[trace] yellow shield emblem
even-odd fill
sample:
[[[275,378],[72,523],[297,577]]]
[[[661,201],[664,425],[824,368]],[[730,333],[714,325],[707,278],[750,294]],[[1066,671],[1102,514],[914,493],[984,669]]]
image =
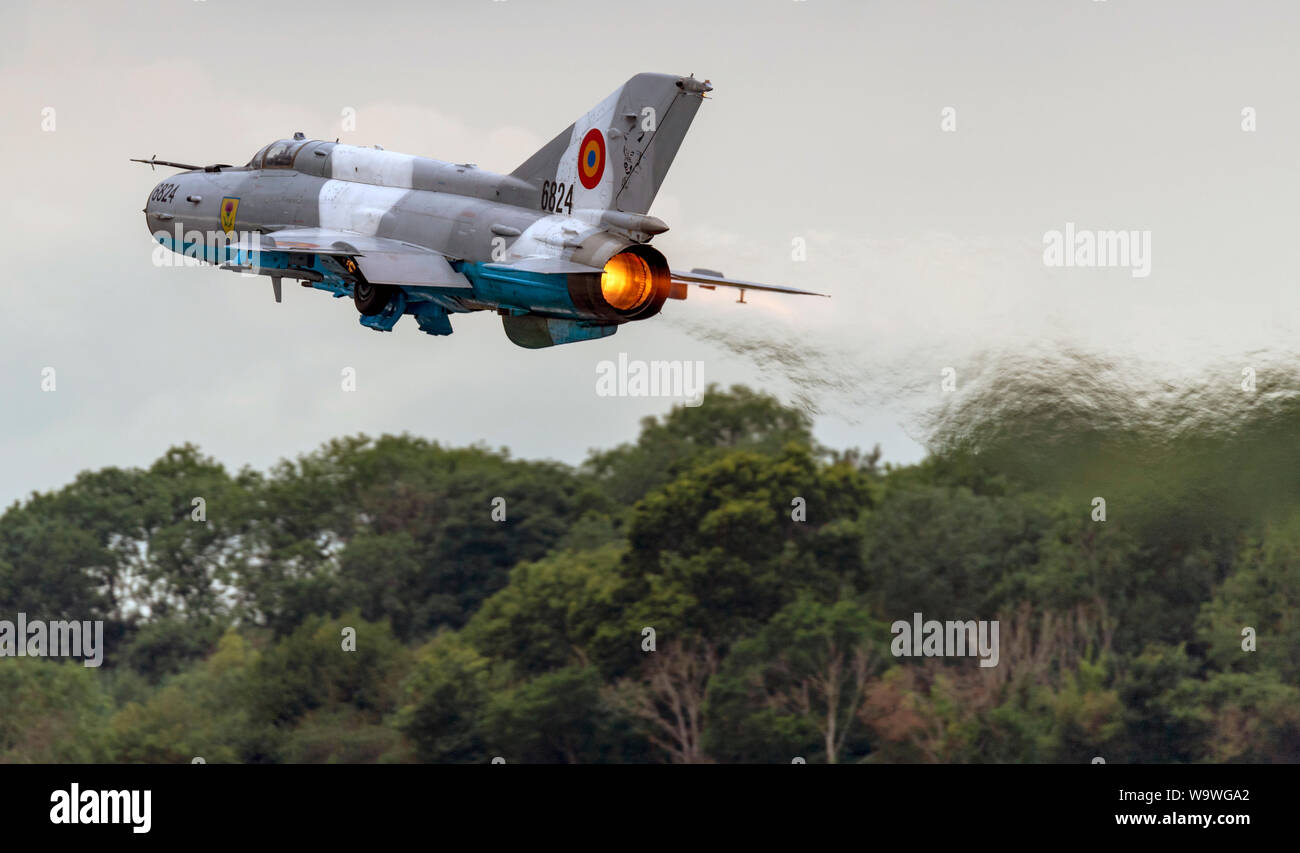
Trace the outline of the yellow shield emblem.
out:
[[[223,231],[229,233],[233,231],[240,199],[236,197],[226,197],[222,199],[220,211],[220,223]]]

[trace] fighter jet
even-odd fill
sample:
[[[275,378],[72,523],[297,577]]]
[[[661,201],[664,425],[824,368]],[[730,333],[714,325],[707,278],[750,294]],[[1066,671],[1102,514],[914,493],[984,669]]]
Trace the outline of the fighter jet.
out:
[[[727,278],[713,270],[677,271],[649,242],[669,226],[648,211],[711,83],[689,76],[643,73],[633,77],[507,175],[491,173],[468,163],[455,164],[373,148],[306,139],[302,133],[265,145],[244,166],[187,164],[153,158],[135,161],[184,169],[155,186],[144,210],[149,231],[165,249],[243,273],[269,276],[278,303],[285,278],[353,300],[363,326],[389,332],[403,315],[412,315],[421,330],[434,336],[451,334],[450,314],[487,310],[500,313],[507,338],[521,347],[536,348],[608,337],[622,324],[656,317],[668,299],[686,299],[688,286],[738,288],[742,303],[747,290],[821,296],[810,291]]]

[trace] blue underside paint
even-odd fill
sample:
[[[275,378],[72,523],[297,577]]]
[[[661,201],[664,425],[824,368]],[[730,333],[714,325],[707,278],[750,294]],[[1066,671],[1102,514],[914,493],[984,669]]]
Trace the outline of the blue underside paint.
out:
[[[527,313],[538,313],[581,320],[590,320],[576,309],[569,294],[567,274],[541,273],[502,268],[492,264],[458,261],[452,263],[453,268],[465,275],[472,283],[477,300],[490,303],[499,308],[518,309]]]
[[[362,325],[380,331],[390,331],[404,313],[413,314],[422,331],[434,335],[452,334],[449,314],[473,310],[462,306],[461,299],[468,299],[512,316],[540,315],[549,318],[547,325],[557,343],[602,337],[613,333],[613,328],[579,312],[569,295],[567,275],[563,274],[527,272],[483,263],[452,261],[451,267],[466,276],[472,286],[472,294],[457,288],[399,287],[397,296],[382,314],[359,318]],[[270,270],[285,270],[285,277],[292,278],[295,271],[307,269],[320,275],[323,280],[308,282],[311,287],[329,292],[338,298],[352,296],[352,286],[340,276],[334,261],[314,254],[264,250],[251,252],[228,246],[209,245],[199,242],[185,242],[179,249],[171,236],[158,236],[158,243],[179,254],[212,263]]]
[[[421,330],[431,335],[450,335],[453,331],[447,311],[436,305],[429,303],[420,303],[409,309],[415,318]]]
[[[537,321],[539,328],[544,328],[546,336],[550,339],[552,345],[597,339],[613,335],[617,330],[617,326],[612,324],[596,325],[570,320],[554,318],[529,318]]]
[[[380,314],[371,316],[363,315],[359,318],[361,325],[380,331],[390,331],[406,310],[406,297],[404,292],[399,288],[384,310]]]
[[[290,253],[277,251],[247,251],[231,246],[219,246],[196,242],[184,242],[180,251],[176,248],[174,239],[170,237],[158,237],[158,243],[186,257],[193,258],[217,265],[224,264],[258,269],[285,270],[285,277],[293,279],[293,273],[300,269],[307,269],[322,276],[322,281],[309,282],[312,287],[330,292],[337,297],[352,296],[351,288],[338,275],[338,271],[323,261],[321,256],[294,253],[299,261],[306,257],[310,257],[310,264],[296,263],[291,270]]]

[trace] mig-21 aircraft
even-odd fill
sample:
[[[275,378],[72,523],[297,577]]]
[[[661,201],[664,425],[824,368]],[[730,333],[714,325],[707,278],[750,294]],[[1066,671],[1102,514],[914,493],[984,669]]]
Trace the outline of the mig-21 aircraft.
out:
[[[305,138],[301,133],[265,146],[244,166],[197,166],[154,159],[135,161],[183,169],[154,188],[144,211],[149,230],[164,248],[239,272],[269,276],[279,303],[283,278],[353,299],[365,327],[388,332],[404,314],[412,314],[422,331],[435,335],[451,334],[450,314],[482,310],[498,311],[509,339],[522,347],[535,348],[611,336],[620,324],[657,316],[667,299],[686,299],[687,286],[739,288],[741,303],[746,290],[812,295],[811,291],[730,279],[710,270],[677,271],[649,242],[669,226],[647,212],[711,83],[689,76],[638,73],[507,175],[405,154]]]

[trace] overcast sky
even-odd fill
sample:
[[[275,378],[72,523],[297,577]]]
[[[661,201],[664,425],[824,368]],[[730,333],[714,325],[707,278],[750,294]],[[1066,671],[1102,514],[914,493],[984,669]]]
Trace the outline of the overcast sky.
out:
[[[1297,158],[1300,147],[1299,3],[1075,0],[974,3],[756,0],[358,2],[245,2],[234,0],[43,3],[8,0],[0,9],[0,130],[5,156],[3,307],[0,317],[0,503],[63,484],[85,467],[149,464],[171,445],[191,440],[228,465],[262,467],[344,433],[410,432],[456,445],[481,442],[524,456],[580,461],[588,450],[633,438],[640,417],[668,410],[667,399],[609,399],[595,395],[596,363],[613,358],[702,360],[707,381],[750,383],[814,408],[819,439],[834,446],[882,444],[887,459],[912,462],[924,453],[916,414],[943,402],[942,369],[952,367],[959,389],[993,353],[1087,351],[1139,365],[1155,385],[1205,373],[1233,377],[1244,363],[1292,354],[1297,336]],[[606,340],[531,352],[512,345],[493,314],[454,315],[451,338],[427,337],[406,317],[390,335],[361,328],[351,303],[290,285],[276,306],[268,282],[208,269],[155,268],[141,207],[167,172],[127,162],[129,156],[243,164],[263,143],[299,132],[507,172],[637,71],[692,73],[714,83],[651,211],[673,228],[654,242],[674,264],[830,292],[833,300],[699,293]],[[1150,231],[1151,275],[1135,279],[1127,269],[1045,268],[1043,235],[1070,222],[1082,229]],[[357,369],[357,392],[340,390],[342,368]],[[43,368],[56,368],[57,391],[41,391]],[[791,259],[794,238],[807,241],[807,260]],[[955,132],[942,129],[945,107],[955,109]],[[1244,108],[1254,109],[1255,131],[1242,131]],[[347,108],[357,111],[355,131],[340,126]]]

